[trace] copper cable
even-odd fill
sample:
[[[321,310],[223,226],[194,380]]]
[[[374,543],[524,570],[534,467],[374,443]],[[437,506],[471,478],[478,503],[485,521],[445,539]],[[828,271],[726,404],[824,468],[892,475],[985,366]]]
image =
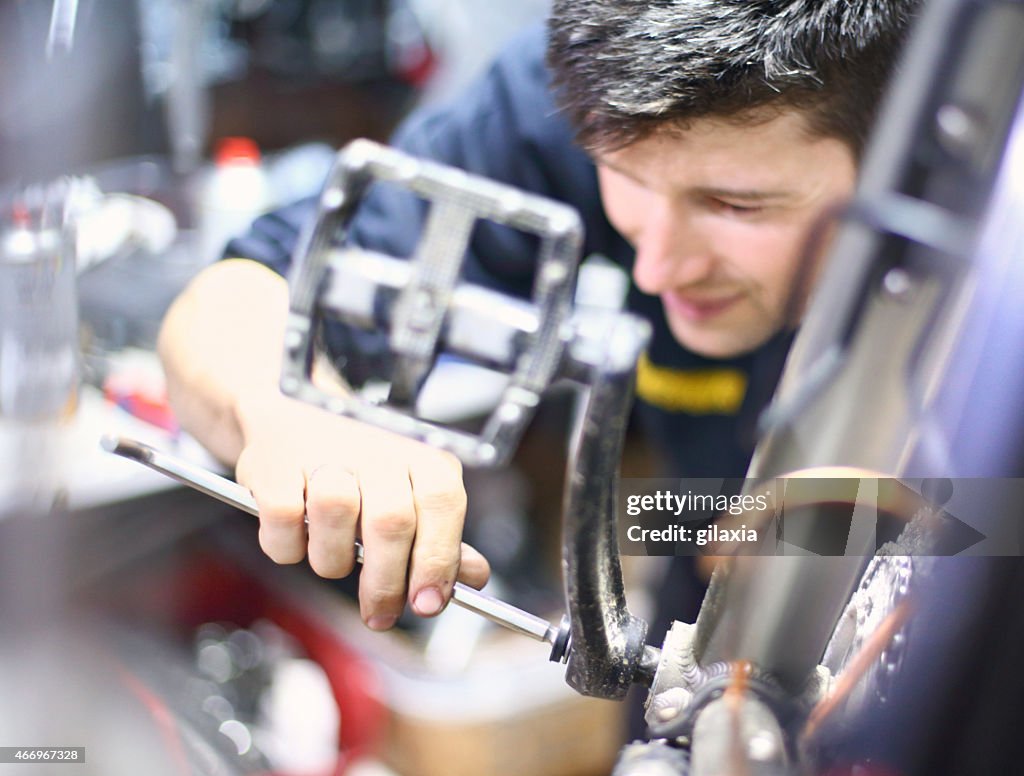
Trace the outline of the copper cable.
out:
[[[823,720],[829,716],[846,698],[857,683],[878,658],[910,616],[912,608],[909,600],[904,600],[883,620],[848,664],[846,669],[837,677],[834,689],[811,710],[801,735],[805,740],[814,735]]]

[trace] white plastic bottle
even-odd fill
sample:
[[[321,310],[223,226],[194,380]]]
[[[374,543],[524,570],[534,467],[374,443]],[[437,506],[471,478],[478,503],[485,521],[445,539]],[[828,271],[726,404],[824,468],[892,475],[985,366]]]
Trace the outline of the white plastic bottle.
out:
[[[227,137],[217,143],[214,159],[214,166],[203,182],[198,198],[198,215],[197,220],[199,255],[204,265],[220,258],[228,241],[246,232],[253,221],[272,207],[274,202],[268,177],[261,163],[259,150],[254,141],[245,137]]]
[[[69,182],[62,180],[42,190],[40,200],[31,207],[18,203],[0,213],[0,518],[15,514],[45,514],[63,498],[70,465],[69,430],[77,406],[80,369],[78,346],[78,309],[73,226],[66,221]]]

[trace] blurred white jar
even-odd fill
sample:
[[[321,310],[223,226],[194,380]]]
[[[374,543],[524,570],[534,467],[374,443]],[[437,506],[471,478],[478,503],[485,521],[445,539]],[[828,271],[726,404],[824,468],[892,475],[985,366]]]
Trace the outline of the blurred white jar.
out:
[[[67,465],[63,441],[77,407],[80,367],[78,340],[78,308],[73,225],[68,214],[76,181],[64,180],[43,189],[33,189],[4,206],[0,216],[0,514],[22,511],[48,511],[59,497]]]
[[[253,140],[243,137],[227,137],[218,142],[214,157],[214,165],[202,181],[197,199],[197,224],[199,258],[203,264],[211,263],[220,258],[227,243],[232,239],[246,232],[253,221],[272,207],[274,203],[270,182],[262,164],[259,149]]]

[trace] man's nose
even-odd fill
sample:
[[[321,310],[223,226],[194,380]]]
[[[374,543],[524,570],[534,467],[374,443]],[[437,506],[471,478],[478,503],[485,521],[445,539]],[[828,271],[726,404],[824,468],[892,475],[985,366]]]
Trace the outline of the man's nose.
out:
[[[680,208],[673,208],[660,202],[647,211],[643,227],[636,242],[636,254],[633,270],[634,281],[641,292],[653,295],[658,295],[668,290],[698,283],[710,276],[714,265],[709,245],[697,227],[691,223],[689,215]]]

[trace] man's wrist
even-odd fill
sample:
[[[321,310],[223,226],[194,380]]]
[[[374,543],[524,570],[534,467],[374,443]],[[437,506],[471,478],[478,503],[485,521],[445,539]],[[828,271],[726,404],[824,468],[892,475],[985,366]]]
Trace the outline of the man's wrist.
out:
[[[237,395],[233,404],[233,410],[237,426],[244,440],[249,441],[259,428],[267,423],[279,420],[282,414],[290,410],[297,402],[283,395],[275,385],[274,387],[248,390]]]

